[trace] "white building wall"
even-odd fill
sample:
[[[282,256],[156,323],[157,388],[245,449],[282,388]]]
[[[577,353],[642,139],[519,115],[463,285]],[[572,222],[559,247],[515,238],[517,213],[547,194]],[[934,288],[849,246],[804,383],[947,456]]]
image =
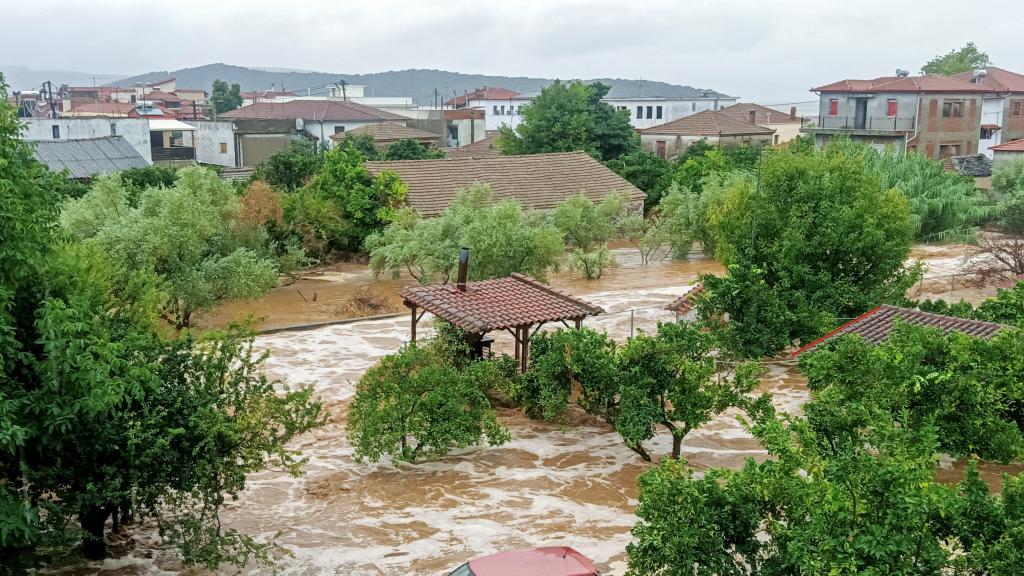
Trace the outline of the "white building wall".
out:
[[[994,98],[984,97],[982,103],[982,111],[980,125],[990,124],[1001,126],[1003,125],[1003,116],[1005,101],[1003,98]],[[987,139],[979,139],[978,151],[983,154],[991,158],[993,157],[993,152],[990,148],[1001,143],[1001,130],[997,130],[992,133],[992,137]]]
[[[92,118],[61,118],[57,119],[39,118],[31,118],[21,119],[24,125],[22,138],[34,140],[53,140],[53,126],[59,126],[59,139],[75,139],[94,138],[115,135],[121,136],[151,164],[152,156],[150,145],[149,123],[147,119],[137,118],[118,118],[94,117]]]
[[[187,123],[197,128],[194,133],[197,162],[228,167],[233,167],[237,166],[234,123],[230,121],[188,121]]]
[[[482,109],[485,114],[485,127],[487,131],[499,130],[501,126],[506,125],[515,129],[522,120],[522,108],[530,103],[529,99],[522,98],[518,99],[486,100],[470,100],[466,107]]]
[[[669,122],[706,110],[718,110],[736,103],[738,99],[730,97],[710,98],[651,98],[607,98],[603,101],[617,108],[624,109],[628,112],[632,126],[639,129],[646,128]],[[661,118],[658,117],[658,107],[661,107]]]
[[[329,121],[321,122],[317,121],[303,120],[303,130],[312,136],[325,144],[329,148],[332,142],[331,137],[334,133],[339,133],[336,128],[341,127],[345,128],[341,132],[348,131],[375,122],[339,122]]]

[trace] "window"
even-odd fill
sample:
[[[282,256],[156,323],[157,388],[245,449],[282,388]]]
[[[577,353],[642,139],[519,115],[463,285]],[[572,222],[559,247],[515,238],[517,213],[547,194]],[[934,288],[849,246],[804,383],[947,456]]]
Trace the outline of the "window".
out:
[[[887,102],[887,110],[886,115],[889,117],[895,117],[897,114],[897,100],[893,99],[889,99]]]
[[[653,106],[646,106],[646,118],[648,119],[652,119],[653,117]]]
[[[339,134],[345,132],[345,126],[341,125],[336,125],[334,128],[334,134]]]
[[[500,109],[501,110],[500,114],[503,115],[507,114],[506,113],[506,109],[504,105],[502,105]]]
[[[979,139],[983,140],[987,140],[993,138],[996,130],[991,128],[985,127],[981,127],[980,132]]]
[[[637,106],[636,109],[636,118],[638,119],[642,119],[643,117],[643,107],[641,106]]]
[[[963,117],[963,101],[943,100],[942,117],[947,118],[959,118]]]
[[[498,115],[499,113],[499,109],[497,105],[494,105],[493,108],[493,113],[494,115]]]
[[[656,109],[656,118],[658,119],[662,119],[663,117],[663,107],[661,106],[657,106]]]
[[[1024,100],[1010,100],[1010,113],[1011,117],[1020,117],[1024,116]]]
[[[691,111],[696,111],[697,107],[697,103],[696,102],[692,102],[691,105]]]
[[[953,156],[960,156],[960,144],[943,144],[939,146],[939,158],[945,158]]]
[[[221,154],[227,154],[228,152],[228,147],[227,143],[223,142],[222,141],[219,145]]]
[[[839,100],[837,99],[830,99],[829,101],[828,116],[837,116],[838,112]]]
[[[52,138],[57,139],[61,138],[60,137],[60,126],[58,125],[52,125]]]
[[[117,127],[116,123],[112,122],[110,124],[110,133],[112,136],[117,135]]]
[[[780,138],[778,134],[777,134],[775,135],[774,136],[774,145],[778,145],[779,143]]]

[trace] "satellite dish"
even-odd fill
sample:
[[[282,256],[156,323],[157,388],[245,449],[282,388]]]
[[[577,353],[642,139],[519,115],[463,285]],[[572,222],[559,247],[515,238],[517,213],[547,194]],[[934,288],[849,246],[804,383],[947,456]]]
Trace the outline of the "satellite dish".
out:
[[[296,131],[302,131],[304,128],[304,122],[303,118],[296,118],[295,121],[295,127]]]

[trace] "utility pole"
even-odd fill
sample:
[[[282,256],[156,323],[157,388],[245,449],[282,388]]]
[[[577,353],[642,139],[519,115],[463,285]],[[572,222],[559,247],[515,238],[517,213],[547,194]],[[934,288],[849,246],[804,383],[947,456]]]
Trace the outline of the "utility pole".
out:
[[[340,81],[340,82],[342,89],[343,97],[343,101],[347,101],[347,83],[346,81],[343,77]]]
[[[52,85],[51,81],[45,81],[42,86],[43,91],[46,96],[49,105],[50,111],[50,117],[54,119],[58,118],[57,113],[53,99],[52,89]]]
[[[434,108],[436,109],[438,106],[438,91],[436,87],[434,89]]]

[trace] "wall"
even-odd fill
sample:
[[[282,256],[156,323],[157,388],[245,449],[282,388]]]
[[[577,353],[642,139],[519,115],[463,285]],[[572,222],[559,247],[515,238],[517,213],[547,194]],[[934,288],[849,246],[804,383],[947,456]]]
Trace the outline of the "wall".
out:
[[[737,103],[737,98],[725,97],[727,98],[640,98],[630,99],[626,98],[604,99],[604,102],[616,108],[625,108],[629,114],[631,125],[636,128],[647,128],[682,118],[706,110],[717,110]],[[656,110],[658,106],[662,106],[662,119],[657,118]],[[642,107],[642,118],[637,118],[636,110],[638,106]],[[652,106],[651,118],[647,118],[646,106]]]
[[[641,146],[653,153],[657,153],[657,141],[664,141],[666,145],[666,157],[671,158],[683,153],[691,144],[703,140],[712,145],[717,144],[724,146],[768,146],[772,144],[772,135],[728,136],[703,136],[655,135],[643,134],[641,138]]]
[[[196,160],[201,163],[230,167],[238,166],[235,136],[234,123],[230,121],[190,121],[187,123],[197,128],[194,133],[196,153]],[[222,143],[227,151],[222,153]]]
[[[1004,151],[994,151],[993,165],[997,165],[1006,162],[1024,159],[1024,152]]]
[[[800,122],[790,122],[788,123],[772,123],[767,125],[767,127],[775,130],[776,132],[773,138],[773,144],[779,144],[791,141],[800,134],[801,124]]]
[[[303,131],[307,133],[318,141],[323,141],[326,146],[330,147],[332,142],[330,136],[336,134],[336,127],[344,127],[344,131],[348,131],[373,122],[346,122],[326,121],[322,122],[305,120]]]
[[[149,123],[147,119],[133,118],[61,118],[57,119],[37,118],[20,119],[24,123],[23,138],[38,140],[52,140],[52,125],[60,125],[60,139],[74,139],[93,138],[114,135],[120,135],[150,163],[152,163],[152,156],[150,148]],[[116,128],[112,131],[112,124]]]
[[[1002,128],[1000,137],[1002,142],[1010,142],[1010,141],[1024,138],[1024,103],[1022,103],[1022,116],[1012,116],[1011,111],[1011,106],[1014,101],[1020,101],[1024,100],[1024,93],[1012,93],[1005,101]]]
[[[485,130],[489,131],[498,130],[503,125],[507,125],[515,129],[522,120],[521,108],[529,104],[529,99],[478,100],[473,99],[467,103],[467,107],[482,109],[485,114]],[[514,108],[514,113],[509,114],[510,108]],[[498,114],[494,113],[495,105],[498,109]],[[500,113],[504,107],[505,114]]]
[[[932,158],[940,158],[942,145],[959,145],[958,155],[968,155],[978,153],[980,122],[982,107],[982,99],[980,95],[951,93],[952,94],[929,93],[921,96],[918,118],[916,139],[911,143],[911,147]],[[964,102],[962,118],[942,117],[943,102],[948,100],[960,100]]]
[[[980,124],[989,124],[1003,126],[1004,111],[1008,112],[1008,105],[1005,98],[1000,97],[984,97],[982,104],[982,112],[980,120]],[[1003,130],[997,130],[992,133],[992,137],[987,139],[979,139],[978,150],[990,158],[993,158],[993,153],[989,148],[997,145],[1002,142],[1002,134]]]
[[[919,96],[915,93],[895,93],[877,93],[867,99],[866,118],[865,128],[879,130],[893,129],[892,118],[887,115],[888,100],[896,100],[897,104],[896,117],[896,126],[902,129],[911,129],[914,125],[911,120],[915,118],[917,114]],[[822,93],[819,100],[819,113],[818,126],[822,128],[837,128],[847,124],[852,128],[856,114],[856,103],[859,98],[854,98],[848,93]],[[838,99],[838,113],[834,116],[829,114],[830,99]]]

